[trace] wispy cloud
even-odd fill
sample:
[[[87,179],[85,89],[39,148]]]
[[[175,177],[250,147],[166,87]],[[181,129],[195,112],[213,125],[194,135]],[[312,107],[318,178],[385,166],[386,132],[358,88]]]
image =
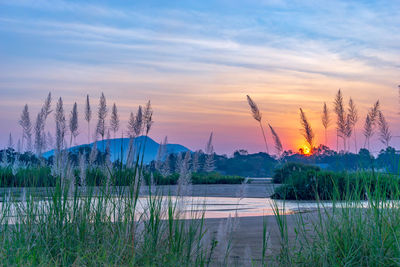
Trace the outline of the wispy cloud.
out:
[[[77,1],[19,1],[0,1],[0,34],[5,41],[0,43],[0,112],[0,121],[6,120],[4,109],[18,117],[19,109],[8,105],[32,101],[35,105],[50,89],[72,103],[81,95],[88,93],[95,95],[102,91],[116,99],[121,96],[122,111],[128,113],[131,108],[151,97],[159,115],[154,134],[159,137],[174,132],[176,127],[168,128],[173,120],[179,125],[199,126],[190,142],[213,129],[204,129],[204,125],[218,129],[217,134],[231,135],[224,144],[217,144],[217,148],[227,152],[229,147],[238,146],[246,147],[245,139],[236,137],[235,133],[243,134],[252,121],[247,119],[247,108],[244,96],[250,92],[264,108],[265,117],[281,132],[293,140],[291,125],[297,125],[297,107],[308,103],[310,122],[319,124],[319,107],[340,87],[364,109],[378,97],[385,103],[388,110],[396,110],[396,84],[400,67],[400,36],[395,34],[400,25],[400,19],[396,14],[400,4],[390,0],[382,5],[360,1],[253,1],[242,4],[228,1],[193,3],[189,1],[178,6],[170,3],[131,4],[123,1],[110,4],[85,3]],[[221,121],[235,121],[235,129],[230,125],[219,126]],[[256,150],[258,141],[256,137],[249,150]],[[1,140],[9,133],[0,130]],[[20,99],[22,94],[28,99]],[[180,133],[182,139],[187,138]]]

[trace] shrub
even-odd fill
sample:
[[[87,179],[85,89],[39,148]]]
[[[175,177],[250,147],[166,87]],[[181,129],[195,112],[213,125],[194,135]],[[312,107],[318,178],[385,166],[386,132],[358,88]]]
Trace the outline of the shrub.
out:
[[[317,166],[302,164],[303,163],[288,162],[290,163],[286,163],[281,167],[274,170],[273,181],[275,183],[285,183],[286,180],[290,178],[293,174],[302,173],[307,173],[311,171],[314,172],[320,171],[320,168]]]
[[[192,176],[192,183],[195,184],[241,184],[245,179],[244,177],[238,176],[227,175],[223,175],[217,172],[214,172],[210,173],[193,173]]]
[[[246,178],[239,176],[223,175],[217,172],[212,172],[210,173],[192,173],[191,180],[192,184],[238,184],[242,183]],[[164,177],[160,173],[156,172],[153,175],[153,182],[157,185],[173,185],[177,184],[179,178],[179,174],[175,173]],[[144,179],[147,184],[151,183],[151,176],[149,172],[144,175]]]
[[[309,170],[300,172],[293,172],[290,177],[285,180],[285,184],[275,189],[275,191],[272,197],[276,199],[301,200],[312,200],[319,199],[323,200],[340,199],[366,199],[368,195],[373,195],[377,193],[384,195],[388,198],[392,198],[398,194],[400,182],[397,176],[389,174],[380,173],[376,174],[372,172],[345,172],[317,171]]]
[[[20,167],[14,171],[10,165],[9,167],[0,167],[0,187],[40,187],[55,186],[56,182],[56,177],[52,176],[50,167],[46,166],[38,166]]]

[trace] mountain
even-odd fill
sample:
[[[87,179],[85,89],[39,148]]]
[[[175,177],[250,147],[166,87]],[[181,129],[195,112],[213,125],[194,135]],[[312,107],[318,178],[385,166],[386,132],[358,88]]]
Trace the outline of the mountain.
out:
[[[116,139],[112,139],[101,141],[97,141],[97,147],[99,151],[104,151],[107,145],[108,140],[110,142],[111,160],[114,161],[121,158],[121,147],[122,149],[123,161],[126,162],[126,156],[128,151],[130,139],[128,138],[118,138]],[[155,159],[160,145],[149,137],[141,136],[134,139],[134,145],[139,148],[146,141],[144,160],[145,163],[148,163]],[[171,154],[176,153],[190,151],[189,149],[179,144],[167,144],[167,152]],[[86,147],[92,148],[94,143],[70,147],[72,148],[67,149],[72,152],[77,151],[81,148]],[[46,158],[50,157],[54,155],[54,150],[46,152],[42,155]]]

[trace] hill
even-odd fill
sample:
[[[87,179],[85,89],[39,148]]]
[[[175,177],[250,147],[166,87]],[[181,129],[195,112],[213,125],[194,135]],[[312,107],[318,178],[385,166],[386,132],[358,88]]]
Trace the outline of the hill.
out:
[[[115,161],[121,158],[121,150],[122,154],[123,161],[126,161],[126,156],[128,151],[130,139],[128,138],[115,138],[117,139],[112,139],[100,141],[97,141],[97,147],[99,151],[104,151],[107,145],[108,140],[110,142],[111,158],[112,161]],[[146,163],[148,163],[155,159],[156,159],[157,154],[160,144],[153,140],[151,137],[140,136],[134,139],[134,146],[139,147],[146,142],[144,161]],[[176,153],[190,151],[189,149],[179,144],[168,144],[167,149],[168,153]],[[94,143],[90,143],[72,147],[67,150],[73,152],[77,151],[81,148],[88,147],[92,148]],[[43,154],[44,158],[48,158],[54,155],[54,149]]]

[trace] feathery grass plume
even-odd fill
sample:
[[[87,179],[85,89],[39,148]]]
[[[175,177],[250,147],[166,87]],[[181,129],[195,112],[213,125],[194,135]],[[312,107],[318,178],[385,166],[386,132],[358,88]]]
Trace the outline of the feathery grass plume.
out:
[[[69,167],[67,153],[63,151],[64,147],[66,127],[66,121],[64,113],[63,102],[61,96],[56,105],[55,117],[56,127],[56,147],[54,155],[55,164],[53,164],[52,173],[55,175],[60,177],[62,187],[64,187],[66,180],[68,168]]]
[[[142,107],[139,105],[135,120],[134,128],[135,136],[139,136],[142,133],[144,124],[143,117]]]
[[[161,167],[160,173],[165,177],[171,174],[170,161],[170,157],[168,153],[167,153],[164,161]]]
[[[249,105],[251,109],[252,114],[254,119],[259,122],[259,123],[262,133],[266,148],[266,152],[268,155],[269,151],[266,136],[261,122],[262,116],[261,112],[260,112],[258,107],[254,101],[253,101],[249,95],[247,95],[247,100]]]
[[[144,120],[144,126],[146,131],[146,135],[148,134],[153,123],[152,117],[153,113],[152,106],[151,108],[151,103],[152,102],[148,101],[145,106],[143,114]]]
[[[155,169],[159,171],[161,171],[162,162],[164,159],[166,155],[167,151],[167,147],[168,141],[167,136],[165,136],[164,140],[160,142],[157,152],[155,163]]]
[[[303,111],[301,107],[300,110],[300,116],[302,128],[302,134],[306,140],[307,144],[308,143],[310,150],[311,153],[313,153],[314,149],[314,134],[311,126],[306,117],[305,113]]]
[[[87,121],[88,129],[88,145],[90,142],[90,123],[92,116],[92,112],[90,104],[89,96],[88,94],[86,98],[85,113],[85,120]]]
[[[34,141],[35,139],[34,144],[35,150],[38,156],[40,156],[42,151],[43,143],[42,135],[42,131],[43,117],[41,112],[40,111],[37,115],[37,116],[34,127],[34,137],[35,135]]]
[[[243,199],[246,196],[249,179],[250,178],[246,177],[241,184],[241,185],[236,195],[239,200],[239,201]]]
[[[379,113],[378,118],[378,122],[380,133],[380,140],[387,148],[389,145],[389,143],[392,137],[391,133],[389,129],[389,125],[386,120],[382,112],[380,110]]]
[[[249,106],[250,106],[253,117],[253,118],[259,122],[261,122],[262,116],[262,115],[259,110],[258,106],[256,104],[251,98],[248,94],[247,97],[247,98]]]
[[[128,133],[131,138],[135,137],[135,120],[136,120],[134,115],[132,111],[130,114],[130,115],[127,126]]]
[[[211,172],[215,170],[214,150],[214,148],[212,142],[213,136],[213,132],[211,132],[210,136],[205,149],[206,157],[205,163],[204,166],[204,171],[209,172]]]
[[[127,154],[126,165],[127,168],[132,168],[133,166],[135,150],[134,143],[134,136],[131,136],[129,140],[128,150]]]
[[[9,133],[8,143],[7,147],[10,148],[14,149],[12,148],[14,148],[14,144],[13,139],[11,133]]]
[[[178,196],[192,195],[191,194],[191,181],[190,162],[191,156],[190,151],[186,151],[185,156],[182,156],[183,153],[179,153],[180,163],[179,161],[179,165],[178,192]]]
[[[355,153],[357,153],[358,149],[357,144],[356,125],[359,119],[357,107],[351,97],[350,99],[349,102],[348,115],[349,113],[349,123],[351,128],[354,135]]]
[[[19,122],[19,123],[22,128],[23,132],[22,139],[22,150],[26,149],[25,148],[24,145],[24,140],[26,140],[26,146],[27,150],[31,150],[32,140],[31,129],[32,131],[32,125],[30,120],[30,116],[29,112],[28,105],[26,104],[23,109]]]
[[[71,134],[70,141],[70,147],[72,146],[72,142],[74,139],[74,144],[79,133],[78,130],[78,116],[77,103],[75,102],[73,106],[73,108],[70,115],[69,124],[69,129]]]
[[[180,170],[182,165],[183,159],[182,152],[180,152],[176,154],[175,167],[174,165],[175,171],[175,172],[179,173]]]
[[[106,103],[106,99],[104,95],[104,93],[102,93],[99,101],[98,114],[98,120],[96,128],[96,134],[97,136],[100,135],[102,139],[102,141],[104,141],[104,137],[106,132],[106,128],[105,121],[107,114],[108,111]],[[103,144],[103,152],[104,150],[104,142],[102,142]]]
[[[143,129],[143,115],[141,106],[139,106],[136,116],[135,117],[131,111],[130,116],[130,117],[128,121],[128,127],[127,125],[129,136],[130,134],[130,140],[128,152],[127,157],[127,162],[133,163],[133,160],[136,152],[136,148],[134,145],[133,139],[139,136]]]
[[[106,189],[109,190],[110,185],[111,187],[111,182],[113,166],[112,163],[111,158],[110,137],[110,132],[111,131],[107,130],[107,134],[106,151],[105,149],[106,156],[105,161],[104,172],[106,175]]]
[[[368,144],[368,150],[370,150],[370,138],[372,137],[373,133],[373,124],[370,117],[370,114],[367,114],[366,119],[364,124],[364,128],[363,133],[365,137],[365,141],[364,146],[365,148]]]
[[[331,120],[330,116],[330,112],[326,104],[326,102],[324,102],[323,110],[321,118],[322,123],[324,128],[325,140],[325,146],[327,146],[327,130],[330,124]]]
[[[84,192],[86,192],[85,191],[87,184],[86,175],[87,169],[86,158],[84,154],[80,153],[79,154],[79,161],[80,179],[80,183]]]
[[[105,148],[106,155],[109,154],[111,154],[111,150],[110,145],[111,140],[110,140],[111,138],[110,131],[108,128],[106,138],[107,139],[106,142],[106,150]]]
[[[43,105],[40,112],[41,114],[41,121],[42,121],[40,130],[41,134],[40,139],[41,137],[41,146],[42,144],[41,150],[46,148],[46,141],[47,143],[45,129],[46,121],[48,117],[51,113],[52,112],[51,107],[51,103],[52,99],[51,92],[49,92],[48,96],[47,96]]]
[[[112,109],[110,121],[110,125],[111,129],[112,130],[114,135],[114,139],[116,138],[116,134],[119,129],[120,123],[119,115],[118,114],[118,110],[116,105],[114,102]]]
[[[148,136],[148,132],[149,133],[152,126],[154,122],[152,118],[153,114],[152,111],[146,119],[146,136]]]
[[[377,122],[380,110],[380,105],[379,100],[377,100],[372,108],[369,109],[364,126],[364,135],[366,138],[364,146],[368,145],[368,151],[370,148],[370,139],[374,133],[374,129],[376,125],[376,121]]]
[[[345,133],[345,137],[349,139],[351,136],[353,132],[353,130],[351,118],[350,114],[347,114],[346,124]],[[347,150],[346,146],[345,149],[346,150]],[[348,146],[350,145],[349,143]]]
[[[278,158],[280,158],[283,151],[283,149],[282,144],[278,135],[275,131],[273,127],[269,124],[268,123],[269,128],[270,128],[273,139],[275,144],[275,148],[277,152],[278,156]]]
[[[193,156],[192,163],[192,172],[196,173],[200,168],[199,163],[199,152],[197,151],[195,151]]]
[[[370,108],[369,113],[370,119],[373,126],[375,126],[379,115],[380,109],[380,105],[379,100],[377,100],[372,108]]]
[[[46,99],[45,98],[45,102],[41,109],[42,117],[42,121],[43,121],[42,125],[42,129],[41,130],[42,134],[43,142],[47,142],[45,140],[45,126],[48,115],[50,115],[52,111],[51,109],[51,105],[52,97],[50,91]]]
[[[91,152],[89,156],[89,164],[90,166],[94,164],[97,158],[98,152],[97,145],[97,141],[95,140],[91,149]]]
[[[208,154],[212,154],[214,152],[214,148],[212,142],[213,136],[213,132],[211,132],[211,133],[205,148],[205,153]]]
[[[66,121],[64,113],[63,102],[62,98],[60,97],[57,103],[56,108],[55,116],[56,128],[56,148],[59,152],[60,151],[64,148],[64,141],[66,129]]]
[[[110,126],[113,132],[113,138],[116,139],[116,133],[118,132],[120,125],[120,121],[117,107],[115,103],[114,102],[112,109],[110,122]],[[116,142],[114,142],[114,150],[116,153],[117,149],[116,146]],[[118,157],[119,159],[119,154]]]
[[[34,129],[35,133],[35,149],[38,155],[40,156],[42,152],[42,150],[46,148],[46,141],[45,126],[48,115],[52,112],[51,107],[51,93],[49,93],[45,100],[45,101],[38,115],[36,120]]]
[[[51,104],[52,98],[51,93],[50,91],[46,99],[45,98],[45,102],[43,106],[42,107],[41,111],[43,115],[45,121],[47,119],[48,115],[50,115],[52,111],[51,108]]]
[[[334,103],[334,110],[336,114],[337,118],[337,123],[336,121],[337,127],[337,132],[338,136],[342,138],[343,140],[344,149],[346,149],[346,142],[347,122],[347,118],[343,102],[343,96],[340,89],[339,89],[336,95]]]

